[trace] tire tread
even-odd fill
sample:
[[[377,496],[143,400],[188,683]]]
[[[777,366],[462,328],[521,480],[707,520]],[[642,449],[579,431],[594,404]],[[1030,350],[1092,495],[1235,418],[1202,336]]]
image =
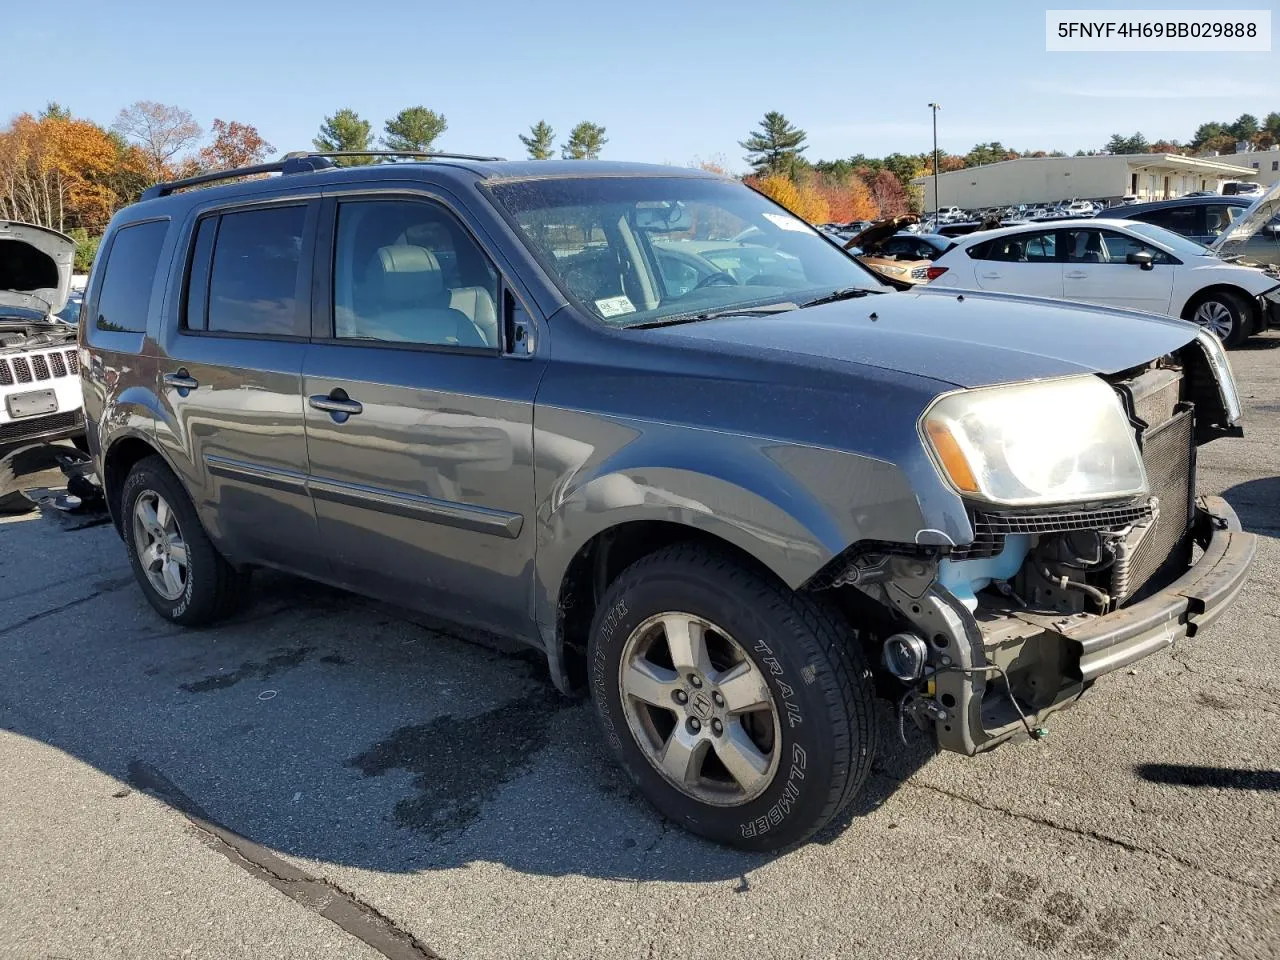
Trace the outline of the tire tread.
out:
[[[704,573],[762,601],[783,622],[802,627],[791,634],[810,649],[802,651],[808,660],[820,659],[832,669],[819,674],[835,682],[822,682],[834,741],[833,774],[830,790],[820,814],[792,844],[804,843],[851,804],[869,775],[878,744],[874,689],[865,657],[843,616],[827,603],[794,591],[749,569],[726,552],[692,542],[681,542],[658,550],[638,560],[620,574],[609,590],[624,592],[630,584],[645,579],[655,568],[672,565],[700,567]],[[855,757],[853,745],[857,739],[863,745]]]

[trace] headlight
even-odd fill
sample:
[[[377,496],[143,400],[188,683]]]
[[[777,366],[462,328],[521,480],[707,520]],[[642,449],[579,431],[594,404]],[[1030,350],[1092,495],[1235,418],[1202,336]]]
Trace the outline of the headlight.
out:
[[[959,493],[1003,505],[1051,504],[1123,497],[1147,493],[1147,479],[1133,429],[1114,390],[1103,381],[1091,375],[1058,380],[978,389],[951,394],[938,399],[921,418],[922,433],[940,470]]]
[[[1236,423],[1240,418],[1242,409],[1232,370],[1229,364],[1225,350],[1216,335],[1207,330],[1201,330],[1197,335],[1215,375],[1221,400],[1226,411],[1228,425]]]

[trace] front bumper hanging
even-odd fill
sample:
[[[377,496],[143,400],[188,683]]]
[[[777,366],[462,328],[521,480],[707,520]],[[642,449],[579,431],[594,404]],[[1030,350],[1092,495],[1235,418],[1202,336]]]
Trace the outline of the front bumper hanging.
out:
[[[1143,599],[1105,615],[1039,613],[1011,608],[994,617],[972,614],[944,587],[935,583],[905,606],[925,636],[932,636],[940,655],[932,673],[933,695],[928,712],[941,748],[972,755],[1036,728],[1050,714],[1073,703],[1092,681],[1170,646],[1184,638],[1194,638],[1223,613],[1243,588],[1256,552],[1256,536],[1243,531],[1235,511],[1219,496],[1198,497],[1191,532],[1202,552],[1198,559],[1174,580]],[[1016,681],[1020,675],[1034,684],[1019,691]]]

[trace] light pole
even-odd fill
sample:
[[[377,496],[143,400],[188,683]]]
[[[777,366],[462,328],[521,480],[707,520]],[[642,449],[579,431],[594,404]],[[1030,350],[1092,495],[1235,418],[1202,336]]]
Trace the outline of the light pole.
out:
[[[940,211],[940,205],[938,187],[939,165],[937,138],[937,113],[941,106],[936,103],[929,103],[928,107],[932,110],[933,133],[933,174],[935,193],[935,221]]]

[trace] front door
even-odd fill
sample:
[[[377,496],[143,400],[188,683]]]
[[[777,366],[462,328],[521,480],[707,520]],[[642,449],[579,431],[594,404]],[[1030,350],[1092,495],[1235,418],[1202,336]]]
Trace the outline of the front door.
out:
[[[303,574],[328,577],[306,483],[307,455],[302,402],[302,366],[309,333],[311,240],[319,204],[296,200],[276,205],[211,212],[194,223],[194,240],[178,304],[179,322],[165,324],[157,375],[164,416],[159,430],[211,536],[232,560],[277,566]]]
[[[1173,271],[1169,257],[1162,251],[1126,234],[1094,228],[1063,231],[1066,261],[1064,265],[1064,296],[1069,299],[1164,314],[1169,310],[1173,282]],[[1154,267],[1148,271],[1127,262],[1128,254],[1146,251],[1152,256]]]
[[[527,634],[535,528],[532,454],[534,398],[543,363],[537,356],[516,356],[504,349],[498,320],[515,299],[503,291],[497,270],[463,222],[441,203],[423,197],[339,197],[324,201],[319,269],[332,274],[314,287],[325,309],[317,313],[315,339],[304,365],[303,385],[312,492],[322,544],[337,578],[357,590],[505,633]]]

